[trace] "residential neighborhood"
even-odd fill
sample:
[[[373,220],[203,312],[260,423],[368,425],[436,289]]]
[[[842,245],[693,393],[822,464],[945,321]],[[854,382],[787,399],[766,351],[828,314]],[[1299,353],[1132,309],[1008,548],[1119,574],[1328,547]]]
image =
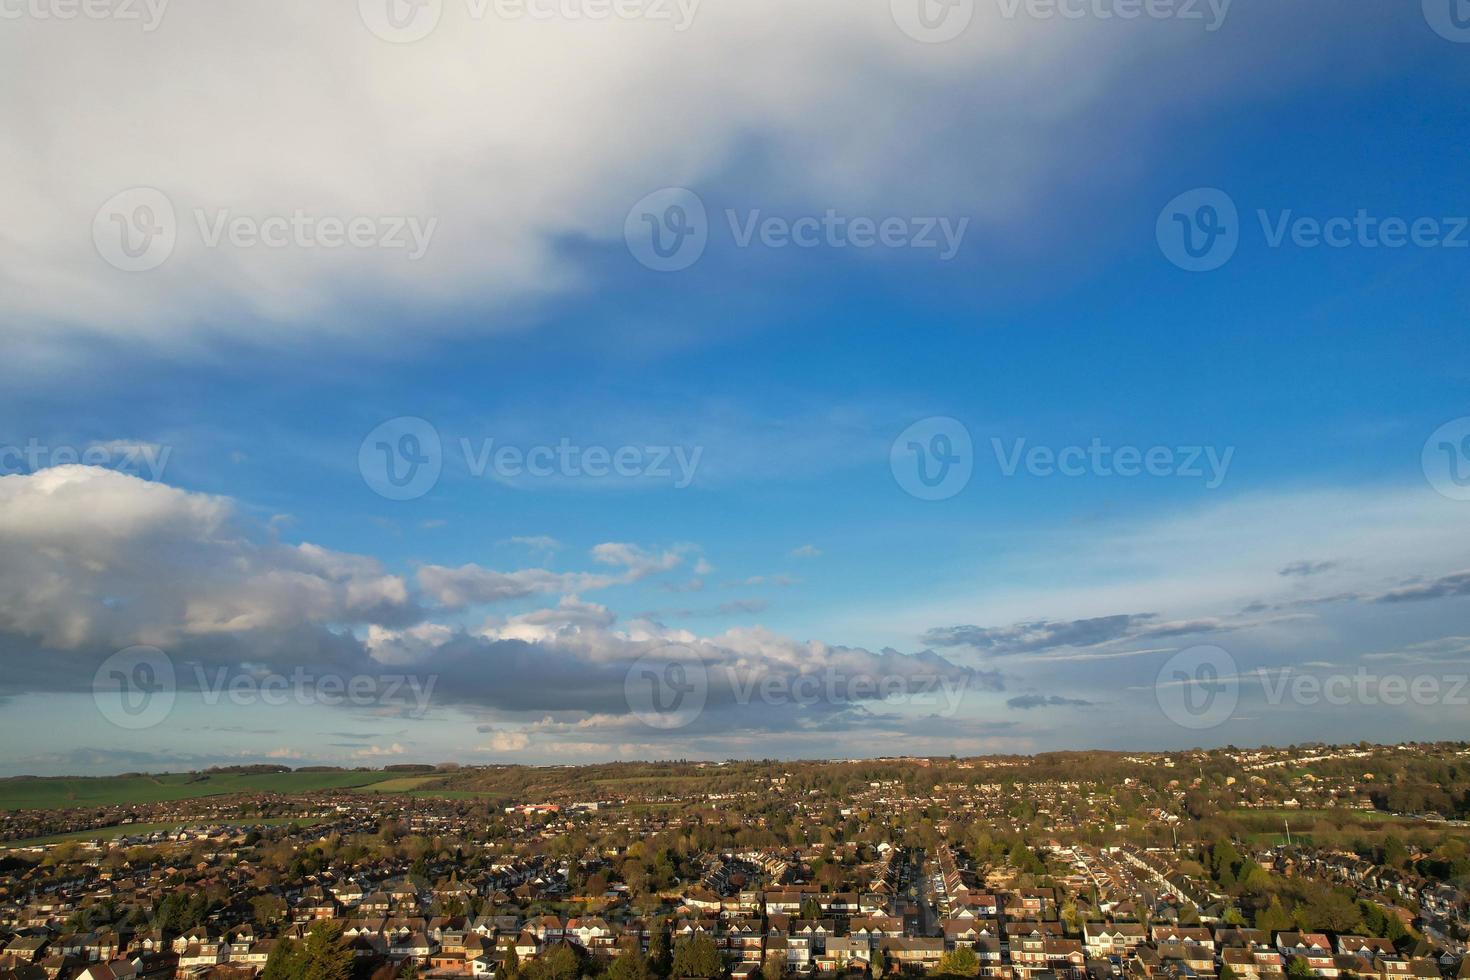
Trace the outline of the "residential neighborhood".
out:
[[[1464,747],[1421,746],[1071,758],[905,759],[817,763],[679,763],[485,770],[424,767],[412,776],[356,788],[7,812],[2,825],[11,842],[0,861],[0,980],[231,980],[292,978],[291,956],[338,956],[336,970],[358,978],[435,977],[723,977],[953,975],[1019,980],[1357,978],[1435,980],[1469,978],[1466,826],[1452,813],[1393,814],[1377,804],[1412,798],[1419,776],[1449,764],[1465,779]]]

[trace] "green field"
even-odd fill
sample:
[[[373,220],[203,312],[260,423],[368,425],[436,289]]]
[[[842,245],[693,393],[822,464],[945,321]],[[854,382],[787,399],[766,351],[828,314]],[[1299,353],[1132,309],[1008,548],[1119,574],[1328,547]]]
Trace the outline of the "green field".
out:
[[[1350,809],[1310,809],[1272,808],[1268,809],[1236,809],[1223,811],[1223,815],[1243,821],[1273,821],[1278,824],[1284,821],[1290,821],[1305,829],[1311,823],[1322,819],[1336,824],[1409,822],[1407,818],[1383,811]]]
[[[228,772],[203,774],[185,773],[112,777],[66,777],[62,778],[18,777],[0,779],[0,809],[44,809],[171,801],[239,793],[277,792],[282,793],[303,793],[331,789],[362,787],[395,779],[394,773],[374,772],[333,771],[329,772],[244,773]]]
[[[22,840],[0,842],[0,848],[19,848],[58,843],[71,840],[111,840],[119,837],[144,834],[219,821],[202,817],[198,819],[164,823],[140,823],[85,830]],[[241,822],[253,825],[276,826],[285,826],[295,823],[305,828],[323,822],[322,818],[249,818]]]
[[[386,779],[371,785],[372,792],[393,793],[404,793],[418,789],[426,784],[443,779],[442,775],[428,774]]]

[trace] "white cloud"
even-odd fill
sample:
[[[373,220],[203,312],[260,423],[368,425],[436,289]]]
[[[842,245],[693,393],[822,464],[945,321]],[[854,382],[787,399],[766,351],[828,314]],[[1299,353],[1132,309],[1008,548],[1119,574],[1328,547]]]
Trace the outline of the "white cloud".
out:
[[[645,21],[472,20],[467,3],[447,0],[439,29],[417,44],[387,44],[367,30],[354,4],[260,0],[246,5],[172,3],[155,31],[127,21],[13,19],[0,36],[0,158],[10,190],[0,202],[0,315],[32,345],[53,344],[73,330],[185,346],[221,333],[262,344],[376,329],[423,332],[421,314],[391,329],[372,315],[394,303],[419,312],[462,308],[467,301],[498,309],[588,281],[562,244],[580,241],[618,247],[628,207],[651,190],[670,185],[729,186],[735,164],[759,204],[819,213],[827,207],[971,216],[978,226],[1021,228],[1043,198],[1055,209],[1081,150],[1104,162],[1148,151],[1141,133],[1205,99],[1232,97],[1319,58],[1335,66],[1333,31],[1376,40],[1380,9],[1327,17],[1319,4],[1237,6],[1231,31],[1205,32],[1200,23],[1007,18],[985,3],[965,36],[946,45],[919,44],[896,28],[887,0],[746,0],[702,3],[691,30]],[[404,250],[206,247],[194,210],[238,216],[407,217],[440,222],[425,258],[408,262]],[[123,273],[102,263],[89,238],[100,204],[137,185],[165,191],[180,221],[172,257],[152,272]],[[1110,78],[1122,72],[1169,81],[1118,98]],[[1294,25],[1311,27],[1313,47],[1303,52]]]
[[[540,595],[583,592],[636,582],[679,566],[683,560],[677,549],[653,554],[627,543],[602,543],[591,549],[592,558],[601,564],[623,566],[624,572],[615,575],[590,573],[556,572],[544,569],[530,569],[502,572],[471,563],[454,568],[436,565],[425,565],[418,570],[418,581],[421,589],[438,603],[450,610]]]
[[[1228,618],[1254,602],[1263,604],[1259,612],[1312,611],[1293,603],[1335,595],[1377,595],[1410,580],[1452,575],[1463,568],[1470,545],[1470,530],[1461,507],[1418,485],[1404,488],[1325,489],[1254,493],[1085,530],[1028,529],[1025,548],[1008,547],[1006,583],[978,594],[966,583],[964,593],[897,609],[853,610],[854,622],[884,630],[896,623],[916,636],[933,627],[967,623],[998,627],[1035,620],[1068,620],[1151,612],[1171,621]],[[1342,556],[1332,567],[1312,576],[1281,576],[1278,569],[1323,552]],[[954,580],[967,583],[986,574],[977,567],[972,577],[961,574]]]
[[[397,741],[387,746],[370,746],[352,753],[353,758],[362,759],[372,759],[402,756],[407,752],[406,748]]]
[[[487,753],[503,753],[523,751],[530,746],[531,742],[530,736],[523,732],[510,732],[503,731],[492,733],[488,743],[477,748],[476,752]]]
[[[105,469],[66,465],[31,474],[0,477],[0,631],[32,636],[51,649],[74,650],[89,646],[166,645],[214,635],[290,630],[304,625],[349,621],[391,621],[412,614],[407,584],[371,558],[334,552],[311,544],[292,545],[279,542],[252,520],[242,519],[229,499],[190,492]]]

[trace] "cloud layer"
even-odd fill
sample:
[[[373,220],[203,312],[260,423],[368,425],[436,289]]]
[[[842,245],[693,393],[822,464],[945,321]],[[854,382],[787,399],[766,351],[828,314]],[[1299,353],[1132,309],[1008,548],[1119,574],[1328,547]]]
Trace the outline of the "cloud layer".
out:
[[[185,2],[162,4],[157,24],[106,18],[61,22],[22,15],[0,37],[0,75],[10,96],[0,108],[0,157],[12,189],[0,203],[0,313],[31,345],[48,346],[79,331],[187,348],[222,337],[266,343],[367,331],[423,333],[438,313],[473,306],[510,314],[529,301],[596,282],[599,254],[617,254],[621,273],[635,270],[620,243],[630,205],[658,187],[700,186],[716,213],[723,204],[807,213],[946,214],[972,218],[977,229],[1037,230],[1030,203],[1072,195],[1079,154],[1126,175],[1129,156],[1177,111],[1323,64],[1355,63],[1352,46],[1384,39],[1395,12],[1370,8],[1344,19],[1323,3],[1237,6],[1226,31],[1183,20],[1117,22],[1004,16],[1004,5],[979,4],[969,29],[946,45],[923,44],[901,31],[887,0],[751,0],[699,3],[687,31],[664,21],[501,16],[495,4],[446,0],[438,28],[415,44],[389,44],[368,29],[380,3],[312,4],[262,0],[247,7]],[[437,222],[426,254],[413,261],[403,249],[304,246],[293,231],[284,247],[232,245],[221,223],[272,219]],[[129,274],[103,263],[90,237],[95,221],[115,235],[103,202],[137,186],[161,191],[177,219],[173,253],[159,269]],[[1170,80],[1118,98],[1108,82],[1123,74]],[[511,320],[472,318],[483,330]],[[1294,42],[1308,28],[1310,51]]]
[[[557,724],[583,725],[594,716],[625,729],[635,708],[624,686],[635,663],[689,663],[706,678],[704,732],[749,726],[833,725],[852,706],[915,693],[1000,688],[1000,675],[959,666],[932,652],[907,654],[794,640],[756,626],[705,637],[645,620],[620,625],[610,608],[574,596],[571,591],[629,584],[679,567],[684,549],[653,551],[625,543],[602,543],[591,550],[592,562],[620,569],[612,574],[422,566],[416,588],[372,558],[282,541],[228,499],[197,494],[104,469],[71,466],[0,478],[0,654],[10,666],[2,683],[13,693],[85,690],[102,659],[135,643],[157,646],[178,662],[198,664],[201,672],[177,671],[180,689],[205,688],[206,668],[225,667],[252,677],[304,668],[313,675],[432,678],[434,709],[554,718]],[[473,629],[440,616],[559,592],[556,604],[489,618]],[[401,742],[360,751],[403,754]],[[514,732],[489,744],[519,743]]]

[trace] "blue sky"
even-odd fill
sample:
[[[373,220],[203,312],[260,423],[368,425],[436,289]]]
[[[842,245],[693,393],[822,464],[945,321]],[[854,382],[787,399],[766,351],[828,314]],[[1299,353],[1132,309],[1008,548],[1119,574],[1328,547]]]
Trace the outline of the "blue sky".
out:
[[[147,33],[128,23],[21,20],[3,43],[23,97],[2,110],[17,188],[0,253],[0,302],[12,358],[0,399],[0,446],[109,447],[102,468],[7,463],[0,485],[0,656],[7,664],[3,772],[100,772],[234,762],[568,762],[635,757],[830,756],[1463,736],[1470,651],[1470,502],[1442,489],[1461,430],[1439,428],[1470,415],[1467,301],[1470,40],[1435,32],[1436,4],[1233,3],[1216,31],[1181,19],[1077,19],[1009,18],[982,0],[963,35],[931,44],[899,29],[903,2],[737,10],[706,0],[690,25],[477,19],[451,1],[426,39],[394,44],[349,16],[272,8],[250,24],[178,3]],[[223,210],[255,223],[299,209],[316,216],[435,222],[427,251],[209,245],[208,228]],[[964,230],[952,259],[925,247],[741,247],[732,223],[827,214]],[[474,475],[460,445],[634,447],[640,466],[667,450],[669,477]],[[709,245],[689,268],[663,273],[642,266],[624,224],[645,194],[681,186],[698,195]],[[1157,230],[1166,204],[1200,187],[1222,190],[1236,210],[1237,250],[1214,271],[1184,271]],[[423,418],[441,441],[439,479],[408,501],[382,497],[358,453],[378,425]],[[176,241],[157,268],[128,272],[92,229],[140,186],[163,192]],[[177,672],[164,718],[121,728],[105,708],[109,657],[143,644]],[[969,480],[939,501],[905,493],[903,432],[916,423],[926,445],[953,418],[970,436]],[[1006,454],[1098,444],[1160,453],[1164,475],[1005,473]],[[1461,244],[1386,248],[1355,232],[1342,248],[1270,241],[1281,221],[1351,219],[1401,218]],[[671,664],[699,670],[703,710],[669,719],[639,703],[642,679],[672,683]],[[1272,700],[1272,677],[1366,678],[1342,704],[1303,691]],[[1179,717],[1173,657],[1224,669],[1183,689],[1229,712]],[[363,704],[333,705],[313,692],[323,676],[373,680]],[[249,691],[301,669],[308,691],[276,707]],[[64,76],[106,50],[120,70],[102,90]],[[168,87],[203,51],[220,61],[195,94]],[[1376,693],[1389,675],[1435,689],[1407,705]],[[389,675],[434,684],[424,706],[385,692]],[[206,697],[202,677],[238,678],[242,703]],[[892,681],[899,695],[880,701],[854,678]],[[822,678],[816,698],[792,697],[804,678]]]

